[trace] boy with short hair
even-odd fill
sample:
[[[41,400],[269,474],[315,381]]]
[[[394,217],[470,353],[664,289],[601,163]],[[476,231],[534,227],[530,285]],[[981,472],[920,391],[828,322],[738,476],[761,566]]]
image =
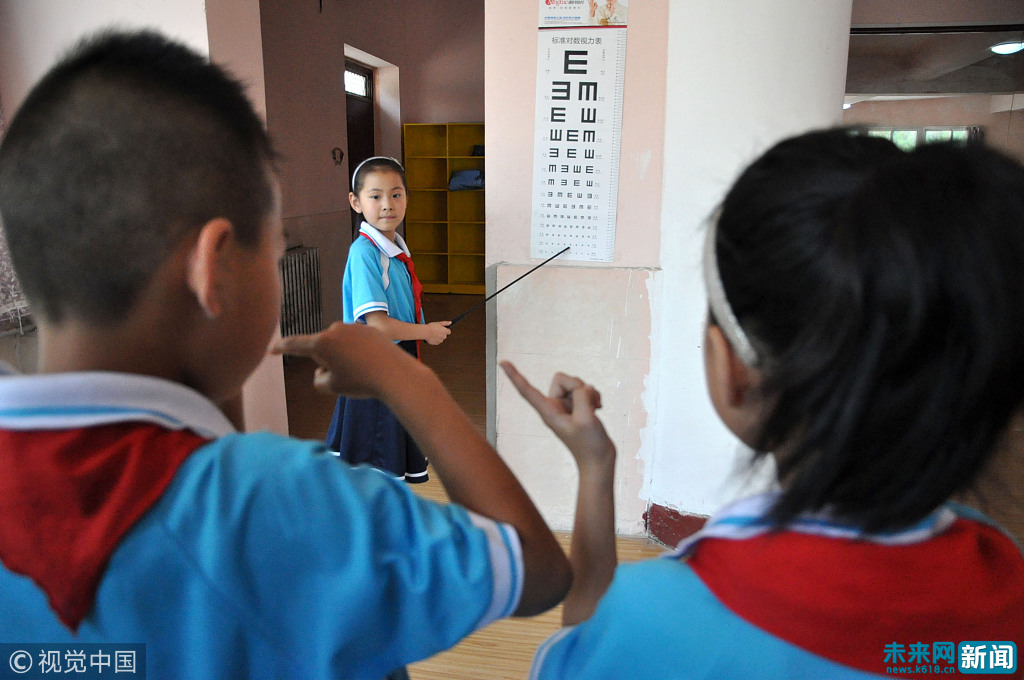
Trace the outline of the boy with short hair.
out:
[[[108,33],[81,45],[49,72],[24,101],[0,147],[0,210],[16,268],[40,329],[39,375],[0,377],[0,641],[146,643],[149,677],[236,678],[379,678],[400,665],[429,656],[499,617],[539,613],[560,601],[571,579],[565,555],[516,480],[430,372],[371,328],[338,324],[316,336],[287,338],[275,349],[316,358],[320,384],[353,396],[372,396],[387,402],[422,446],[456,505],[439,506],[412,495],[403,484],[368,468],[349,468],[320,445],[265,433],[237,434],[227,417],[276,329],[280,305],[278,262],[284,248],[273,147],[238,83],[201,56],[154,33]]]

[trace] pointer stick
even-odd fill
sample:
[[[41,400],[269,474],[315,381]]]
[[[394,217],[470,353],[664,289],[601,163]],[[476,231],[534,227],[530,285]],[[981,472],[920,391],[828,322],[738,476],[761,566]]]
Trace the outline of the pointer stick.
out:
[[[453,319],[449,327],[453,326],[464,318],[470,313],[525,277],[564,253],[570,250],[569,245],[557,253],[531,269],[478,303]]]

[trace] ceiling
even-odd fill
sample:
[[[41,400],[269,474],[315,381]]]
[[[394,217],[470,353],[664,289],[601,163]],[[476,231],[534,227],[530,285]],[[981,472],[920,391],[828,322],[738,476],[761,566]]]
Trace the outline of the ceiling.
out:
[[[925,29],[904,29],[901,33],[854,32],[850,38],[846,91],[848,95],[923,95],[1024,93],[1024,51],[1011,55],[996,55],[988,49],[993,45],[1006,40],[1021,40],[1024,35],[1024,25],[1018,30],[1007,31],[992,29],[957,32],[929,32]]]
[[[1004,40],[1024,40],[1024,0],[854,0],[846,88],[847,95],[867,98],[873,95],[905,97],[968,94],[1001,94],[1024,93],[1024,51],[1004,56],[993,54],[988,48]]]

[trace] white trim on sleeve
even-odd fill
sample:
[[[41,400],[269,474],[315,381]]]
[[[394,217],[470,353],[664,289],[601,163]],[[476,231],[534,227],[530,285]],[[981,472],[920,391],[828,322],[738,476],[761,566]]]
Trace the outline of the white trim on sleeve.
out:
[[[491,603],[477,625],[477,630],[497,620],[510,616],[518,607],[522,594],[524,570],[522,551],[520,540],[516,531],[511,525],[500,523],[467,510],[470,519],[473,525],[485,532],[488,540],[493,586]]]
[[[561,641],[567,635],[575,629],[575,626],[568,626],[560,629],[553,634],[539,646],[535,654],[531,667],[529,675],[529,680],[539,680],[541,670],[552,647]]]
[[[353,313],[353,320],[356,321],[368,313],[374,311],[383,311],[388,314],[389,308],[387,302],[373,301],[364,304],[355,309]]]

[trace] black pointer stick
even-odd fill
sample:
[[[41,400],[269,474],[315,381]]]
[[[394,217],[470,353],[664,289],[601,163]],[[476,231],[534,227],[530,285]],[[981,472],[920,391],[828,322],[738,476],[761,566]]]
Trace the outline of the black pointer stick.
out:
[[[467,316],[467,315],[493,298],[503,291],[562,254],[570,250],[569,245],[563,249],[506,285],[489,296],[453,319],[449,327],[453,326]]]

